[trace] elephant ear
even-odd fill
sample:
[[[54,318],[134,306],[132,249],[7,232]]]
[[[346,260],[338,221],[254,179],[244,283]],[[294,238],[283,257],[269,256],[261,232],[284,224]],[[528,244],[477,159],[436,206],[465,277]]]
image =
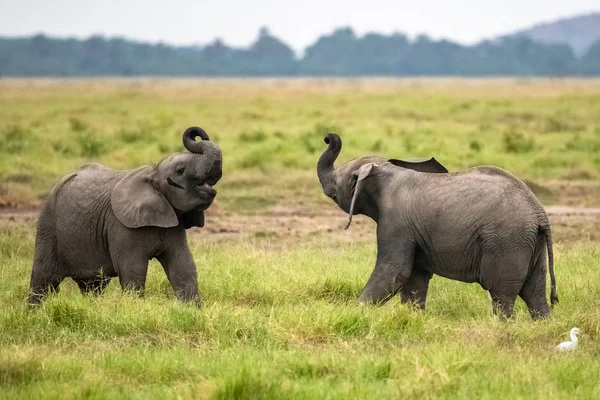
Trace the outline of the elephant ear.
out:
[[[387,160],[394,165],[405,168],[414,170],[419,172],[432,173],[448,173],[447,169],[433,157],[429,159],[408,159],[404,160],[394,159]]]
[[[374,163],[369,163],[360,167],[359,171],[356,175],[356,181],[353,196],[351,202],[349,213],[349,220],[347,225],[345,229],[347,230],[351,224],[356,200],[359,194],[362,190],[364,186],[364,180],[371,174],[373,167],[377,167],[378,165]]]
[[[177,226],[179,221],[175,212],[163,194],[158,191],[152,184],[151,180],[150,171],[145,167],[129,173],[122,178],[113,189],[111,195],[111,204],[113,212],[119,221],[128,228],[137,228],[151,226],[166,228]]]
[[[193,227],[204,227],[204,212],[200,210],[192,210],[182,215],[182,220],[186,229],[189,229]]]

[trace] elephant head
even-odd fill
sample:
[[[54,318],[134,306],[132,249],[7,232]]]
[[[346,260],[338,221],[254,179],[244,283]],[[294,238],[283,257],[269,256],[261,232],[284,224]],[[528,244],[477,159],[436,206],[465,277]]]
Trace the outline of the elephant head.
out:
[[[363,157],[350,161],[338,168],[334,169],[334,163],[340,153],[342,146],[341,138],[337,134],[329,133],[324,140],[328,147],[319,159],[317,166],[317,173],[324,192],[330,198],[344,211],[349,214],[349,220],[346,230],[350,225],[353,215],[363,214],[377,220],[377,207],[374,199],[365,192],[364,188],[369,177],[372,177],[374,168],[386,165],[390,165],[396,168],[409,169],[420,172],[429,173],[448,173],[447,169],[434,158],[426,159],[409,159],[405,160],[393,159],[386,159],[379,157]]]
[[[222,176],[222,155],[218,146],[211,142],[205,131],[198,127],[190,127],[183,133],[183,144],[190,153],[177,153],[172,155],[155,165],[142,167],[125,174],[112,190],[111,197],[112,210],[119,221],[129,228],[137,228],[147,226],[154,226],[166,228],[177,226],[182,221],[186,228],[204,225],[204,212],[211,204],[217,192],[212,188]],[[203,140],[196,141],[197,136]]]

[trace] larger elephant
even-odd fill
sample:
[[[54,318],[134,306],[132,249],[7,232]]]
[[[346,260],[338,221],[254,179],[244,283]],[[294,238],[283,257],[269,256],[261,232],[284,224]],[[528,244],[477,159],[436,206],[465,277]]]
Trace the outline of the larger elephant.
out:
[[[375,267],[360,297],[360,302],[383,303],[400,291],[403,301],[413,301],[424,309],[430,279],[434,274],[465,282],[478,282],[491,296],[495,312],[510,318],[517,295],[524,300],[532,317],[546,316],[550,313],[546,297],[547,249],[551,282],[551,305],[557,302],[550,223],[544,209],[530,189],[521,181],[504,170],[489,166],[474,167],[463,172],[450,173],[434,159],[416,162],[370,157],[355,159],[336,169],[333,165],[341,150],[342,142],[337,134],[328,134],[325,139],[328,147],[317,162],[318,176],[324,192],[344,211],[350,215],[363,214],[377,222],[377,258]]]
[[[204,227],[204,211],[212,204],[217,192],[212,188],[222,176],[222,155],[218,146],[211,142],[205,131],[197,127],[190,127],[183,133],[183,144],[190,153],[176,153],[156,164],[125,171],[113,170],[94,163],[85,165],[75,172],[62,178],[51,191],[39,217],[28,301],[32,305],[39,304],[50,290],[57,290],[63,279],[70,277],[78,284],[82,292],[101,293],[112,277],[118,276],[123,289],[130,289],[141,294],[144,290],[149,258],[157,258],[162,265],[177,297],[181,300],[199,303],[196,267],[186,241],[186,229],[196,226]]]

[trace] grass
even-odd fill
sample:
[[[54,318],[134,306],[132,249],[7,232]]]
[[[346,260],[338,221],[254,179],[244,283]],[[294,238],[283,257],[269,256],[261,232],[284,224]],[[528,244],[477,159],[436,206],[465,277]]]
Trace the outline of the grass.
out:
[[[38,203],[59,177],[91,159],[115,168],[132,168],[157,161],[173,152],[182,150],[181,134],[189,125],[202,125],[224,152],[224,175],[219,205],[231,211],[241,211],[249,204],[239,198],[260,196],[266,191],[273,193],[272,203],[318,203],[323,200],[315,172],[316,161],[324,149],[323,136],[330,131],[338,132],[345,142],[340,162],[370,153],[396,158],[434,156],[453,171],[481,164],[495,164],[529,181],[551,185],[557,195],[553,201],[561,202],[562,191],[554,182],[566,182],[599,193],[600,165],[600,119],[596,105],[600,99],[600,80],[531,81],[491,80],[310,80],[287,80],[106,80],[36,81],[2,80],[0,87],[0,204],[16,206]],[[582,205],[600,205],[599,196],[581,197]],[[290,191],[289,175],[302,190]]]
[[[175,302],[162,268],[152,261],[144,300],[121,294],[117,280],[111,283],[103,297],[81,296],[72,280],[63,282],[60,293],[51,297],[39,311],[27,312],[24,305],[34,240],[33,228],[8,226],[0,234],[2,257],[0,291],[0,397],[89,398],[290,398],[394,398],[402,396],[426,398],[462,398],[471,394],[481,398],[494,398],[501,394],[510,398],[593,398],[600,388],[596,375],[600,369],[600,253],[596,242],[581,240],[574,244],[557,244],[556,250],[560,303],[549,320],[532,322],[523,303],[519,300],[513,321],[505,322],[492,317],[487,294],[478,287],[437,277],[432,280],[427,311],[419,312],[395,299],[383,307],[359,307],[356,300],[372,268],[376,247],[367,241],[343,242],[332,237],[318,242],[302,241],[282,251],[267,238],[239,242],[191,241],[204,302],[201,310]],[[567,338],[566,332],[575,325],[582,330],[580,349],[574,354],[555,354],[554,345]]]
[[[321,192],[314,168],[324,145],[322,138],[329,130],[340,133],[344,141],[341,162],[371,153],[397,158],[434,156],[453,171],[479,164],[497,164],[527,181],[545,203],[600,206],[600,115],[595,105],[600,99],[600,81],[418,80],[80,80],[0,81],[0,205],[25,206],[37,205],[58,178],[88,160],[99,161],[113,168],[132,168],[181,150],[181,132],[190,125],[201,125],[224,152],[224,176],[217,186],[219,193],[205,228],[192,230],[188,240],[197,265],[203,306],[201,310],[176,302],[162,268],[152,260],[143,300],[121,293],[117,279],[112,281],[103,297],[82,296],[73,281],[64,281],[59,292],[32,313],[25,309],[35,235],[35,219],[0,217],[0,398],[207,398],[214,399],[297,398],[318,399],[353,398],[595,398],[600,391],[600,252],[594,216],[553,220],[559,303],[548,320],[531,321],[523,302],[518,300],[513,321],[502,321],[492,316],[488,295],[478,286],[433,277],[426,312],[417,311],[395,298],[383,307],[358,306],[357,299],[373,267],[376,253],[373,225],[359,216],[350,231],[343,231],[345,218]],[[572,354],[557,354],[554,348],[574,325],[582,330],[579,350]]]

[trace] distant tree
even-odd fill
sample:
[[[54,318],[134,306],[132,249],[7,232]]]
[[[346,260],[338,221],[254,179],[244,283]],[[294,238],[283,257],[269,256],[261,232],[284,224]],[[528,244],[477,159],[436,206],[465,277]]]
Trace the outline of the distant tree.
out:
[[[300,70],[302,74],[315,75],[356,75],[356,68],[353,64],[357,42],[357,38],[351,28],[344,28],[334,31],[330,36],[321,36],[316,43],[306,49],[304,57],[300,65]]]
[[[304,56],[298,60],[290,47],[272,34],[267,27],[259,29],[258,38],[247,48],[234,48],[217,39],[205,46],[173,47],[160,43],[155,45],[131,41],[121,38],[108,39],[100,36],[93,36],[85,40],[51,38],[41,34],[25,38],[0,38],[0,76],[15,76],[185,75],[206,76],[260,76],[277,75],[281,76],[304,75],[342,76],[375,75],[403,76],[424,75],[468,75],[475,76],[496,75],[541,76],[562,75],[600,75],[600,40],[593,44],[581,59],[577,59],[569,46],[558,44],[542,44],[525,37],[514,36],[495,41],[484,41],[472,46],[465,46],[446,40],[434,40],[423,34],[412,41],[400,33],[385,35],[370,33],[359,38],[351,28],[341,28],[320,37],[306,49]]]
[[[583,56],[581,60],[580,67],[580,72],[585,75],[600,75],[600,39],[593,43],[587,51]]]
[[[253,75],[288,75],[295,74],[296,70],[296,61],[294,53],[292,49],[284,43],[270,34],[269,30],[265,27],[260,29],[258,39],[252,44],[247,53],[247,62],[248,72]]]
[[[205,73],[209,75],[222,75],[226,76],[235,74],[236,68],[236,50],[226,46],[222,40],[218,38],[204,48],[201,52],[201,56],[202,62],[199,64],[200,74]]]

